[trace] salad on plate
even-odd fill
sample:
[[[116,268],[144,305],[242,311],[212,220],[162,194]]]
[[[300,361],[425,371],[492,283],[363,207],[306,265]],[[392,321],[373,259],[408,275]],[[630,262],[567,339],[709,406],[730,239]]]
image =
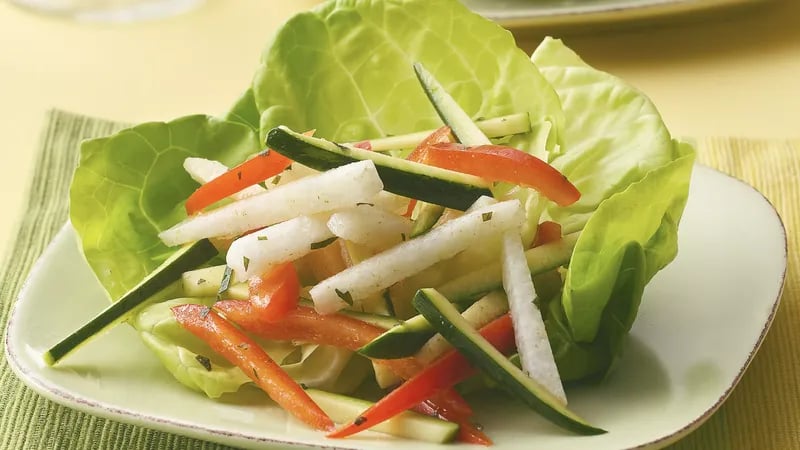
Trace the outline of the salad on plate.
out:
[[[584,417],[569,407],[570,386],[611,377],[639,308],[644,287],[677,253],[677,230],[687,197],[694,156],[691,146],[672,138],[654,106],[642,93],[615,77],[590,67],[558,39],[546,38],[530,57],[516,47],[511,34],[452,0],[332,0],[289,20],[266,47],[251,85],[223,118],[200,115],[138,125],[113,135],[84,142],[71,189],[70,217],[88,263],[115,303],[51,349],[44,358],[54,365],[88,339],[123,321],[132,326],[177,382],[215,400],[254,383],[291,416],[335,439],[368,430],[434,442],[491,443],[491,432],[474,423],[472,393],[489,390],[505,393],[570,434],[603,434],[602,417]]]

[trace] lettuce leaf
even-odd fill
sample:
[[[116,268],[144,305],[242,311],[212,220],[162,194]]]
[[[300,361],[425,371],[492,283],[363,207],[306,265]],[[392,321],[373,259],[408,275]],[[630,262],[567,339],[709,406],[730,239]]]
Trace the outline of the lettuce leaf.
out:
[[[593,342],[604,320],[612,320],[603,315],[621,269],[620,262],[633,243],[641,246],[645,255],[642,268],[645,282],[675,257],[677,242],[677,228],[687,196],[693,156],[692,148],[673,140],[655,107],[645,95],[616,77],[590,67],[559,40],[546,38],[534,52],[532,59],[559,95],[566,118],[560,134],[564,144],[549,155],[550,162],[574,183],[582,193],[581,199],[573,205],[562,208],[554,206],[548,209],[548,216],[562,224],[567,232],[583,228],[567,274],[561,305],[571,338],[579,342]]]
[[[564,380],[574,380],[607,373],[623,350],[623,343],[635,320],[645,286],[655,274],[673,259],[677,252],[677,235],[678,223],[688,196],[689,180],[694,160],[694,152],[690,146],[683,144],[677,146],[683,155],[676,160],[650,172],[642,179],[602,203],[589,220],[576,245],[568,270],[562,296],[550,301],[546,309],[545,323],[560,373]]]
[[[558,136],[551,131],[560,129],[563,119],[558,97],[524,52],[516,47],[512,35],[498,25],[481,17],[454,0],[339,0],[324,3],[314,10],[294,17],[279,31],[264,56],[253,82],[254,98],[259,111],[262,137],[274,126],[284,125],[297,130],[316,128],[318,136],[339,141],[352,141],[406,133],[441,126],[441,121],[421,89],[412,69],[412,62],[422,62],[472,118],[485,118],[528,111],[534,132],[511,139],[511,145],[539,154],[557,146]]]
[[[651,171],[678,158],[680,154],[673,144],[671,136],[654,105],[645,95],[618,78],[589,66],[559,40],[546,37],[533,53],[532,60],[559,95],[566,119],[559,133],[564,143],[549,155],[549,162],[561,171],[582,193],[580,201],[566,208],[551,207],[549,211],[552,218],[561,223],[567,231],[575,231],[582,227],[602,201],[619,192]]]
[[[227,122],[204,115],[193,115],[166,122],[147,123],[123,130],[112,136],[85,141],[81,147],[80,164],[75,173],[70,190],[70,219],[81,240],[84,256],[111,298],[115,300],[134,286],[174,252],[160,241],[157,234],[186,217],[182,205],[197,185],[182,169],[185,157],[194,156],[216,159],[226,164],[236,164],[260,149],[256,134],[251,128],[238,123]]]

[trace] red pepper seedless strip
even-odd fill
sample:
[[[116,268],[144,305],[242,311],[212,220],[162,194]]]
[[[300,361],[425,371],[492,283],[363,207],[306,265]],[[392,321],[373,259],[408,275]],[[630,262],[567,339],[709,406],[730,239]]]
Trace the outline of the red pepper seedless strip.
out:
[[[339,429],[328,435],[329,437],[342,438],[370,428],[400,413],[429,398],[438,392],[451,387],[478,372],[462,354],[454,349],[437,360],[372,406],[359,416],[354,422]],[[515,343],[512,323],[510,315],[506,314],[486,325],[480,331],[481,335],[490,343],[501,351],[506,352],[514,348]]]
[[[250,278],[248,282],[250,303],[258,310],[258,315],[265,321],[274,322],[280,320],[297,307],[300,293],[300,281],[295,267],[290,261],[273,267],[262,275]]]
[[[334,428],[334,423],[307,394],[299,384],[295,381],[252,340],[241,331],[210,308],[194,304],[188,304],[173,307],[172,311],[177,321],[186,329],[207,343],[213,350],[238,367],[285,410],[313,428],[320,430],[330,430]]]
[[[356,351],[374,339],[385,331],[380,328],[357,319],[340,314],[319,315],[312,307],[299,306],[275,322],[268,322],[260,319],[255,307],[249,302],[237,300],[223,300],[215,304],[215,309],[225,315],[227,319],[236,324],[246,331],[266,339],[277,340],[292,340],[324,345],[331,345]],[[453,421],[458,423],[467,422],[472,413],[471,407],[454,389],[448,388],[432,394],[431,402],[439,410],[459,419]],[[414,357],[388,360],[375,360],[380,364],[384,364],[401,378],[410,379],[424,368]]]

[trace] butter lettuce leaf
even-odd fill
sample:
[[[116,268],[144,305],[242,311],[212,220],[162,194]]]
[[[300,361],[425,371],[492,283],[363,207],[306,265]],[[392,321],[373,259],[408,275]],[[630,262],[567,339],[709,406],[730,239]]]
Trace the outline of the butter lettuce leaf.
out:
[[[560,131],[562,145],[550,153],[549,162],[561,171],[581,192],[581,199],[567,208],[550,207],[550,216],[569,231],[580,230],[603,200],[623,190],[649,172],[679,158],[679,153],[666,126],[656,108],[646,96],[617,77],[593,68],[559,40],[546,37],[533,53],[532,60],[556,91],[560,99],[566,118]]]
[[[605,320],[611,320],[603,312],[612,300],[615,283],[622,269],[620,262],[634,243],[642,248],[645,256],[640,269],[645,283],[674,257],[677,250],[677,228],[687,196],[694,152],[691,147],[673,140],[656,108],[646,96],[618,78],[589,66],[559,40],[546,38],[532,55],[532,60],[558,93],[566,119],[559,133],[563,144],[548,155],[550,162],[577,186],[582,195],[579,201],[568,207],[550,206],[546,215],[561,224],[566,232],[583,229],[568,270],[561,305],[571,338],[577,342],[592,343]]]
[[[580,342],[588,342],[594,339],[603,319],[603,312],[610,300],[619,273],[624,269],[621,264],[627,250],[632,245],[638,245],[644,250],[642,281],[645,285],[655,274],[669,263],[677,255],[678,226],[688,195],[689,182],[695,154],[691,146],[685,144],[675,146],[682,151],[682,156],[670,163],[648,173],[644,178],[603,202],[588,221],[575,247],[566,276],[562,302],[574,339]]]
[[[111,136],[85,141],[81,147],[80,163],[73,178],[70,191],[70,220],[80,238],[84,256],[112,299],[117,299],[144,278],[174,252],[159,240],[158,233],[185,218],[184,201],[198,186],[182,168],[184,158],[192,156],[214,159],[230,165],[237,163],[260,150],[257,134],[247,126],[202,115],[193,115],[166,122],[145,123],[119,132]]]
[[[641,180],[603,202],[589,220],[576,245],[568,270],[562,295],[547,304],[545,320],[548,334],[560,373],[564,380],[573,380],[606,375],[623,351],[625,339],[635,320],[645,286],[657,272],[674,259],[678,249],[678,224],[688,196],[689,182],[694,160],[694,150],[687,144],[677,145],[683,155],[676,160],[650,172]]]
[[[295,130],[315,129],[318,136],[338,141],[353,141],[407,133],[441,126],[441,121],[419,85],[412,68],[413,62],[422,62],[472,118],[485,118],[528,111],[534,132],[511,138],[510,145],[541,155],[558,145],[558,136],[553,132],[560,129],[563,118],[558,97],[524,52],[516,46],[512,35],[498,25],[472,12],[456,0],[338,0],[324,3],[312,11],[299,14],[288,21],[265,52],[253,83],[254,98],[259,111],[262,137],[273,127],[283,124]]]
[[[260,119],[260,114],[255,103],[254,93],[252,89],[248,88],[237,100],[230,110],[225,114],[223,118],[230,122],[240,123],[247,126],[258,134]]]

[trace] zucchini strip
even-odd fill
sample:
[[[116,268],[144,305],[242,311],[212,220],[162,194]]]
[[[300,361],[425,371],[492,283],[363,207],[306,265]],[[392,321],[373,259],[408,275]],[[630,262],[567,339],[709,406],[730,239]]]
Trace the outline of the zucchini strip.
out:
[[[415,308],[428,319],[437,331],[441,334],[473,364],[532,409],[556,425],[579,434],[594,435],[606,433],[606,431],[591,425],[565,406],[542,385],[526,375],[488,342],[462,317],[448,299],[434,289],[423,289],[418,292],[413,301]]]

